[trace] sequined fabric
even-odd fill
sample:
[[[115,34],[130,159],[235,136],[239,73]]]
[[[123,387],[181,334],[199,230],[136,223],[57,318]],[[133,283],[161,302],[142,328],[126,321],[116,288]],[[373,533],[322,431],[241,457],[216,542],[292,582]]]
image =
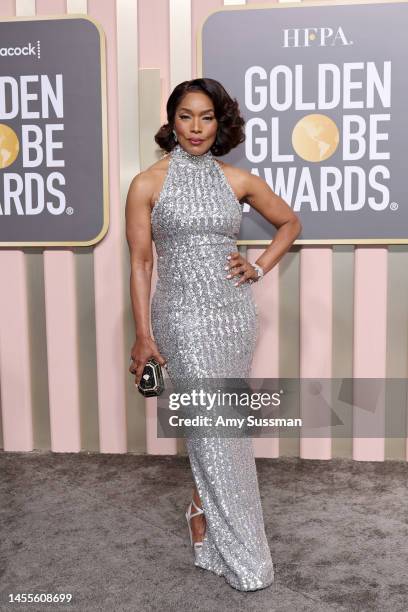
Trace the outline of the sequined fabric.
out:
[[[158,280],[151,304],[151,318],[153,335],[160,351],[167,361],[167,371],[174,385],[189,383],[201,378],[241,378],[249,376],[257,336],[259,330],[257,309],[249,282],[235,287],[236,278],[226,279],[227,255],[237,250],[236,241],[242,217],[242,209],[222,169],[210,150],[201,155],[192,155],[178,144],[170,154],[169,165],[161,193],[151,213],[152,236],[156,247]],[[195,565],[221,575],[234,588],[244,591],[264,588],[273,582],[274,574],[272,559],[266,537],[252,442],[251,438],[196,437],[187,436],[186,443],[192,471],[206,518],[206,533],[202,548],[195,553]]]

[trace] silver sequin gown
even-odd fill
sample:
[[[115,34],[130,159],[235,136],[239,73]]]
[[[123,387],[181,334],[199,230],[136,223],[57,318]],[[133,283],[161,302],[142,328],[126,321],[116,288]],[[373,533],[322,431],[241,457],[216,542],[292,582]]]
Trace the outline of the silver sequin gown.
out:
[[[151,213],[152,236],[156,247],[158,280],[151,304],[151,319],[154,338],[167,363],[167,371],[173,383],[205,377],[245,378],[249,376],[258,330],[258,314],[249,282],[235,287],[236,278],[226,279],[227,255],[237,250],[236,240],[242,217],[242,209],[222,169],[210,150],[201,155],[192,155],[178,144],[170,153],[169,165],[161,193]],[[260,589],[269,586],[274,580],[273,562],[265,533],[252,438],[199,437],[194,439],[186,436],[186,445],[194,478],[206,518],[206,532],[203,547],[196,552],[195,564],[225,578],[232,587],[244,591]]]

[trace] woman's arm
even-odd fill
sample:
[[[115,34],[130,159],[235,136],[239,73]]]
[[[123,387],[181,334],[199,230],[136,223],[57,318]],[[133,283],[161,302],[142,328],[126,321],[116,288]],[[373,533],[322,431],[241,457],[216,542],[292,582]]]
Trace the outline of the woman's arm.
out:
[[[130,291],[136,335],[138,338],[145,337],[151,337],[150,328],[150,300],[151,280],[153,265],[153,258],[151,228],[151,198],[152,188],[151,181],[146,172],[142,172],[134,177],[130,185],[127,197],[125,213],[126,223],[126,236],[129,248],[131,272],[130,279]]]
[[[238,200],[247,202],[278,229],[275,237],[255,263],[261,267],[266,275],[280,260],[288,250],[302,230],[302,226],[300,220],[287,203],[273,192],[266,181],[244,169],[227,164],[221,166],[226,169],[234,186],[234,192]],[[237,251],[228,254],[228,278],[235,280],[236,276],[240,275],[240,279],[234,284],[238,286],[252,279],[256,280],[258,275],[253,266]]]
[[[166,365],[166,361],[159,351],[150,331],[150,297],[153,262],[152,237],[151,230],[151,209],[152,181],[146,171],[137,175],[131,182],[127,196],[125,213],[126,219],[126,235],[130,253],[131,274],[130,279],[130,291],[136,334],[136,338],[131,350],[132,363],[128,371],[135,375],[135,383],[139,384],[146,363],[152,356],[162,365]]]
[[[256,175],[245,171],[241,173],[241,187],[242,191],[245,195],[241,198],[246,201],[266,219],[275,226],[278,230],[273,240],[268,246],[255,263],[259,264],[263,269],[265,274],[274,267],[288,250],[301,232],[302,228],[300,220],[287,203],[280,197],[276,195],[265,181]]]

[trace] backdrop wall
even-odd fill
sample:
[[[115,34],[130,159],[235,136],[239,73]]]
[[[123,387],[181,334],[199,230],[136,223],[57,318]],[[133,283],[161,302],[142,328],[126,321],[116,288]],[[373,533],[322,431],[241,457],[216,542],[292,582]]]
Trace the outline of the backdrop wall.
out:
[[[107,235],[96,247],[49,249],[44,248],[0,249],[0,273],[3,290],[0,299],[0,378],[1,392],[0,447],[7,451],[51,450],[58,452],[99,451],[103,453],[185,453],[184,440],[156,439],[156,400],[144,401],[135,388],[127,367],[134,334],[129,291],[129,264],[124,221],[125,197],[132,177],[157,159],[153,135],[165,118],[165,102],[175,84],[196,76],[196,33],[209,12],[224,5],[220,0],[35,0],[1,0],[0,17],[73,14],[87,14],[99,22],[106,34],[110,212],[110,227]],[[408,301],[408,246],[340,246],[295,246],[254,290],[260,313],[261,331],[252,372],[254,377],[407,377]],[[407,459],[407,431],[401,432],[401,439],[360,439],[358,422],[354,420],[354,437],[342,438],[307,439],[269,438],[254,441],[257,456],[272,457],[290,455],[312,458],[351,457],[362,460]],[[263,249],[247,247],[248,260],[256,261]]]

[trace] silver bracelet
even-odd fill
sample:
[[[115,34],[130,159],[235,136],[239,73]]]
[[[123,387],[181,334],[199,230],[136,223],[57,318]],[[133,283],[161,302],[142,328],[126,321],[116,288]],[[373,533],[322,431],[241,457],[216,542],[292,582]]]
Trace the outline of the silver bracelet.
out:
[[[258,275],[256,279],[249,279],[251,283],[256,282],[257,282],[262,278],[264,277],[264,271],[260,265],[255,263],[251,265],[256,269]]]

